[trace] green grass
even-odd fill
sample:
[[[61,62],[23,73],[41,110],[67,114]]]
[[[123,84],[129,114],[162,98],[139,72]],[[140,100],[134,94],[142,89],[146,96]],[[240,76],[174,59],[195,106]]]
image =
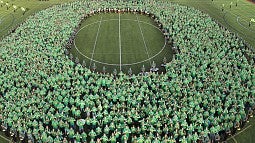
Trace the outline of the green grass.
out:
[[[207,13],[225,27],[231,31],[237,33],[242,37],[255,48],[255,24],[248,28],[248,22],[251,18],[255,18],[255,5],[245,0],[239,0],[237,8],[235,5],[236,0],[213,0],[213,2],[210,0],[166,0],[171,1],[179,4],[191,6],[196,8]],[[48,1],[28,0],[9,0],[9,5],[13,4],[15,5],[24,7],[29,9],[24,16],[19,8],[14,14],[12,6],[8,11],[5,6],[0,7],[0,37],[6,36],[7,32],[12,29],[18,25],[22,22],[30,15],[36,12],[58,3],[73,1],[74,0],[52,0]],[[237,135],[232,138],[228,139],[228,142],[234,143],[235,141],[239,143],[254,143],[255,127],[255,118],[253,117],[247,125],[246,124],[247,129],[243,130]],[[148,22],[146,17],[139,17],[142,21],[146,21]],[[96,19],[89,18],[85,21],[92,22]],[[7,141],[0,137],[0,143],[4,143]],[[132,69],[140,69],[140,65],[132,67]],[[226,4],[223,12],[222,9],[222,4]],[[233,3],[232,8],[229,7],[231,1]],[[91,37],[91,43],[95,39],[95,37]],[[92,31],[87,31],[90,33],[97,33]],[[237,22],[237,17],[241,17],[239,19]],[[0,135],[4,136],[3,135],[0,131]],[[90,40],[86,38],[87,42]],[[97,30],[96,28],[91,30]],[[149,49],[153,50],[154,48]]]
[[[10,143],[11,141],[9,140],[12,140],[8,137],[5,137],[7,136],[3,133],[5,132],[0,131],[0,143]]]
[[[75,0],[51,0],[47,1],[31,0],[3,0],[4,2],[1,7],[1,2],[0,5],[0,37],[2,37],[9,33],[10,30],[15,28],[29,16],[34,13],[51,6],[57,4],[74,1]],[[20,7],[23,7],[27,9],[27,10],[24,15]],[[5,3],[8,2],[10,6],[11,7],[7,10]],[[18,7],[16,11],[15,13],[14,11],[14,7],[13,9],[12,4],[17,6]]]
[[[254,143],[255,141],[255,119],[254,117],[249,120],[249,123],[246,123],[246,124],[241,130],[231,137],[227,139],[227,142],[230,143]]]
[[[250,28],[248,25],[251,18],[255,18],[255,4],[251,3],[246,0],[238,0],[240,1],[234,0],[183,0],[168,0],[166,1],[170,1],[184,5],[190,6],[200,10],[206,13],[207,13],[222,25],[231,31],[235,33],[238,33],[238,35],[248,42],[254,49],[255,46],[255,23],[252,24]],[[222,4],[225,4],[224,9],[222,12]],[[233,3],[230,9],[230,3],[233,2]],[[239,17],[238,21],[237,22],[237,17]],[[236,1],[237,5],[236,7]]]
[[[158,65],[162,64],[163,57],[169,57],[168,61],[172,60],[171,59],[171,51],[168,45],[161,53],[162,48],[165,46],[165,41],[164,37],[162,33],[158,28],[150,17],[138,14],[124,13],[120,14],[114,13],[108,13],[106,14],[98,14],[88,18],[88,19],[83,22],[75,40],[75,46],[71,49],[71,53],[73,54],[75,58],[78,57],[81,63],[84,60],[86,63],[87,67],[92,68],[92,65],[95,63],[97,67],[97,71],[102,71],[104,65],[106,68],[107,72],[112,72],[115,68],[119,71],[121,70],[127,73],[130,67],[135,74],[139,73],[142,66],[145,65],[148,71],[153,61]]]

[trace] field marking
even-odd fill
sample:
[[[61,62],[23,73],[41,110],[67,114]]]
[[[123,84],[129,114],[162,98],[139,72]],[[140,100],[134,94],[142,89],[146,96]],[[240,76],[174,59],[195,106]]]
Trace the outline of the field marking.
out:
[[[230,24],[229,23],[227,19],[226,18],[227,13],[228,13],[230,12],[225,12],[223,15],[223,19],[226,25],[227,24],[225,27],[222,23],[221,25],[228,29],[230,31],[234,30],[234,33],[238,33],[244,36],[239,36],[244,39],[246,38],[250,40],[254,40],[250,38],[252,37],[249,37],[244,33],[243,32],[240,28],[240,30]],[[235,14],[231,13],[229,13],[233,15]],[[230,27],[228,27],[227,27],[227,26],[228,26]]]
[[[76,43],[76,39],[74,39],[74,47],[77,51],[79,54],[88,59],[98,63],[110,66],[119,66],[119,64],[112,64],[104,62],[103,62],[96,60],[92,59],[85,55],[77,48]],[[165,42],[160,51],[156,54],[148,59],[143,60],[141,61],[128,64],[122,64],[122,66],[130,66],[142,63],[152,59],[159,55],[165,48],[167,43],[166,39]],[[78,31],[76,35],[83,29],[89,26],[100,22],[101,21],[97,21],[92,23],[91,23],[84,26]],[[145,21],[140,21],[140,22],[151,26],[157,29],[161,32],[161,30],[156,26],[150,23],[144,22]],[[108,20],[102,20],[102,22],[117,20],[119,19],[110,19]],[[124,20],[129,21],[133,21],[137,22],[137,20],[129,19],[121,19]]]
[[[228,27],[220,22],[219,22],[215,20],[214,21],[218,24],[220,24],[220,26],[223,26],[229,30],[233,29],[233,31],[234,29],[236,34],[236,32],[239,33],[245,37],[240,36],[243,38],[246,37],[248,39],[252,41],[252,40],[254,40],[249,37],[244,33],[240,31],[231,25],[230,26],[229,22],[227,22],[226,18],[226,14],[228,13],[237,17],[239,15],[237,15],[232,11],[228,9],[225,9],[224,7],[224,11],[223,16],[222,16],[225,23],[226,24],[229,26],[230,27]],[[213,6],[220,11],[221,11],[221,8],[223,8],[219,5],[222,4],[222,3],[219,4],[218,2],[214,2],[216,1],[212,2],[204,2],[207,3],[211,3],[212,5]],[[238,6],[243,6],[241,5],[247,6],[251,6],[253,5],[249,3],[243,4],[238,3]],[[190,3],[194,3],[199,2],[201,1],[193,1]],[[205,12],[211,17],[210,15],[207,10],[204,10],[208,12]],[[246,20],[241,17],[241,20],[242,18],[245,22]],[[182,2],[186,2],[184,1],[178,1],[182,3]],[[176,3],[175,1],[174,3]],[[217,5],[216,3],[217,3],[218,3]]]
[[[235,18],[236,16],[236,20],[238,24],[249,31],[253,32],[254,30],[255,29],[250,29],[246,26],[244,26],[244,25],[240,23],[239,19],[240,19],[248,23],[250,22],[245,19],[245,18],[249,19],[252,17],[248,17],[236,14],[235,12],[231,11],[228,10],[228,13],[234,16]],[[243,10],[238,10],[241,11]]]
[[[148,59],[150,56],[148,52],[147,44],[146,44],[143,32],[141,28],[139,19],[138,18],[137,14],[136,13],[136,17],[138,24],[141,34],[143,41],[144,45],[147,55]],[[152,65],[150,60],[149,59],[150,65],[151,66]]]
[[[0,136],[0,137],[7,141],[11,143],[11,140],[10,140],[5,137],[1,135]]]
[[[4,17],[9,14],[6,14],[0,17],[0,23],[1,25],[2,21],[4,21],[4,18],[2,17]],[[3,20],[2,20],[2,19],[3,19]]]
[[[107,53],[101,52],[97,52],[93,54],[98,55],[96,54],[100,55],[116,55],[121,53]],[[129,52],[125,53],[122,52],[121,54],[123,55],[127,54],[125,55],[136,54],[141,54],[139,53],[130,53],[132,52],[128,53]],[[92,54],[91,52],[90,54]]]
[[[122,56],[121,49],[121,36],[120,29],[121,31],[120,25],[120,21],[121,23],[120,18],[120,12],[119,15],[119,44],[120,54],[119,52],[120,58],[120,71],[122,71],[121,68],[121,63],[122,62],[121,59],[122,61],[121,57],[122,59],[121,54]]]
[[[252,40],[250,41],[254,40],[250,38],[252,37],[245,35],[247,34],[242,32],[244,31],[239,31],[242,29],[238,29],[231,24],[230,25],[227,19],[226,20],[226,15],[229,14],[237,16],[239,16],[233,13],[228,11],[224,11],[223,15],[222,17],[224,21],[223,22],[227,25],[222,24],[222,23],[215,20],[213,21],[215,22],[220,26],[222,26],[231,32],[236,33],[240,34],[241,35],[243,36],[239,36],[237,37],[243,39],[241,40],[246,42],[244,43],[248,43],[252,44],[249,42],[246,41],[248,40]],[[254,51],[254,49],[252,48],[248,48],[252,51]],[[234,32],[233,31],[234,29]]]
[[[0,30],[0,32],[1,32],[11,27],[13,24],[15,20],[15,18],[13,14],[11,13],[6,12],[4,13],[8,13],[7,14],[1,17],[2,21],[6,20],[4,19],[6,18],[2,18],[9,15],[9,13],[12,17],[11,23],[5,27]],[[1,24],[1,23],[0,22],[0,24]],[[9,35],[9,34],[8,33],[8,35]]]
[[[230,23],[232,22],[228,22],[227,18],[226,17],[227,14],[234,15],[236,17],[238,17],[238,15],[233,12],[227,11],[223,13],[223,19],[226,25],[227,23],[228,27],[229,25],[228,30],[232,31],[233,30],[235,31],[232,33],[237,33],[242,35],[243,36],[239,36],[237,37],[242,38],[243,42],[244,40],[246,44],[247,43],[252,44],[249,42],[246,41],[249,40],[253,41],[253,39],[245,33],[244,34],[242,29],[239,29],[235,27]],[[254,51],[254,49],[252,48],[248,48],[252,51]],[[248,32],[252,32],[253,34],[253,32],[249,30]],[[241,18],[242,19],[245,21],[246,21],[245,19]],[[225,24],[224,27],[226,27]]]
[[[250,39],[250,37],[247,37],[247,35],[241,32],[229,24],[226,19],[226,15],[229,14],[233,16],[233,17],[237,17],[237,20],[236,20],[239,25],[251,32],[255,31],[252,29],[251,30],[245,26],[244,27],[241,23],[240,25],[239,18],[244,21],[248,23],[247,20],[244,19],[249,17],[247,17],[243,18],[243,16],[240,16],[233,11],[226,9],[224,9],[225,12],[223,14],[223,18],[226,24],[227,24],[235,30],[239,32],[245,36],[245,37]],[[215,5],[216,9],[221,10],[216,6],[218,5]],[[240,10],[238,11],[243,11],[241,10]],[[225,25],[224,27],[226,27]]]
[[[237,143],[236,139],[234,137],[238,135],[246,130],[252,126],[253,125],[251,125],[247,126],[247,127],[243,129],[239,132],[227,139],[227,140],[232,139],[236,142],[234,143]]]
[[[231,138],[233,139],[235,143],[238,143],[236,139],[235,138]]]
[[[238,24],[249,31],[253,33],[254,31],[255,33],[254,29],[247,28],[247,27],[240,23],[239,19],[240,17],[238,15],[237,19],[236,19]],[[244,21],[248,22],[245,20],[244,20]],[[242,18],[241,17],[241,19],[242,19]]]
[[[102,21],[102,15],[101,17],[98,28],[96,37],[94,45],[92,54],[91,59],[93,59],[94,53],[96,46],[99,33]],[[89,69],[91,67],[92,61],[93,60],[90,60],[90,64]]]
[[[93,22],[84,26],[81,28],[80,29],[77,33],[76,35],[83,29],[89,26],[100,22],[101,21],[95,21],[97,22]],[[150,23],[144,21],[140,21],[140,22],[151,26],[157,29],[161,32],[160,28]],[[117,21],[120,19],[110,19],[106,20],[102,20],[102,22],[113,21]],[[120,20],[128,21],[132,21],[137,22],[137,20],[131,19],[122,19]]]

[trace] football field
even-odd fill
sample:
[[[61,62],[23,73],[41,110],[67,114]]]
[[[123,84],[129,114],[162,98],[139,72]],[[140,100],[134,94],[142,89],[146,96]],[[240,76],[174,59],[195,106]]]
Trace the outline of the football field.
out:
[[[115,69],[129,72],[128,71],[130,67],[134,73],[140,72],[142,66],[145,65],[147,71],[154,61],[161,70],[164,69],[158,64],[161,64],[165,56],[168,62],[172,59],[171,46],[166,44],[162,33],[158,28],[154,21],[149,17],[137,14],[97,14],[87,19],[83,22],[75,39],[71,52],[75,60],[77,56],[80,62],[85,61],[87,68],[93,68],[94,63],[96,66],[96,71],[102,71],[103,67],[106,67],[106,71],[111,73]],[[249,24],[250,19],[255,17],[255,5],[245,0],[165,0],[163,1],[169,1],[193,7],[207,13],[219,23],[231,31],[237,34],[245,40],[255,48],[255,23]],[[29,0],[13,0],[8,3],[18,6],[18,10],[15,13],[13,7],[7,8],[4,4],[0,8],[0,37],[3,37],[20,24],[30,15],[36,12],[55,4],[72,1],[73,0],[53,0],[47,1]],[[231,143],[255,143],[255,118],[253,117],[247,125],[239,132],[228,139],[227,141]],[[6,136],[5,137],[0,130],[0,143],[9,142]],[[24,7],[28,9],[24,14],[19,8]]]
[[[106,72],[111,72],[115,69],[118,71],[122,71],[127,73],[131,67],[132,73],[139,73],[144,65],[148,72],[150,68],[154,62],[161,71],[165,71],[160,66],[163,62],[164,57],[166,57],[167,61],[171,61],[172,56],[172,52],[171,47],[167,43],[162,32],[153,20],[153,19],[148,16],[143,15],[136,13],[101,13],[88,18],[82,24],[75,38],[74,45],[71,49],[71,53],[74,58],[74,60],[78,58],[81,63],[85,62],[87,68],[93,69],[94,64],[96,65],[97,71],[101,72],[105,66]]]

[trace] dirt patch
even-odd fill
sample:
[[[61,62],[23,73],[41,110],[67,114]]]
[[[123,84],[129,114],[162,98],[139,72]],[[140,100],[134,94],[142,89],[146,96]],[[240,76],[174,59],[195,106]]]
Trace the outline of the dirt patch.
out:
[[[255,4],[255,0],[246,0],[248,1],[254,4]]]

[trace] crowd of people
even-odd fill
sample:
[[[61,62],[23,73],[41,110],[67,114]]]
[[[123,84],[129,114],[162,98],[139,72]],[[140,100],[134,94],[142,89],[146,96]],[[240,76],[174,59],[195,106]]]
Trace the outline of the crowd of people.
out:
[[[243,40],[239,37],[220,26],[206,14],[192,8],[175,4],[169,2],[146,0],[136,2],[130,1],[94,1],[84,0],[54,6],[31,16],[12,33],[0,41],[0,128],[17,141],[50,143],[67,142],[148,142],[158,143],[163,142],[171,143],[180,142],[184,143],[199,142],[221,141],[241,128],[249,118],[253,116],[255,107],[255,84],[254,51],[248,48]],[[110,73],[103,74],[94,72],[80,64],[75,64],[65,53],[67,44],[79,26],[79,24],[83,19],[101,9],[113,11],[124,10],[135,12],[139,11],[152,14],[155,21],[160,21],[167,37],[171,40],[173,45],[178,51],[171,62],[167,63],[165,74],[150,72],[146,75],[128,75],[120,71],[117,75]]]

